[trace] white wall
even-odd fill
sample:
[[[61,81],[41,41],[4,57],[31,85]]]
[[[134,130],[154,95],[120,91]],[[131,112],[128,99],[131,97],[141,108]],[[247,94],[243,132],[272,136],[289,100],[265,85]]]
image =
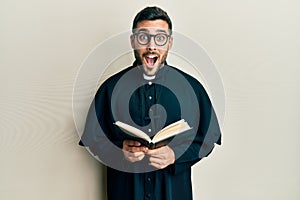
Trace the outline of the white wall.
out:
[[[78,137],[73,120],[72,105],[72,94],[74,82],[81,63],[95,46],[109,37],[130,29],[134,14],[146,5],[159,5],[168,11],[173,21],[175,30],[188,36],[203,46],[217,65],[224,84],[226,96],[226,115],[223,130],[223,145],[215,150],[211,156],[196,165],[193,170],[194,199],[216,200],[220,199],[241,200],[265,199],[276,200],[288,199],[295,200],[300,199],[300,161],[299,156],[300,142],[300,82],[299,78],[300,68],[300,25],[300,2],[295,0],[275,0],[181,1],[141,1],[133,0],[113,1],[53,0],[41,1],[1,0],[0,5],[0,129],[0,199],[61,200],[90,200],[103,199],[104,177],[101,166],[87,151],[77,146]]]

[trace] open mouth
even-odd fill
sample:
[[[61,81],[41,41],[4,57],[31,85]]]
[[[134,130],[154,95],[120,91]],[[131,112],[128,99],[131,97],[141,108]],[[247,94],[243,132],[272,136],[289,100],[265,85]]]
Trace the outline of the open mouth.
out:
[[[158,56],[156,55],[148,55],[146,56],[145,57],[146,62],[149,66],[153,66],[156,62],[158,58]]]

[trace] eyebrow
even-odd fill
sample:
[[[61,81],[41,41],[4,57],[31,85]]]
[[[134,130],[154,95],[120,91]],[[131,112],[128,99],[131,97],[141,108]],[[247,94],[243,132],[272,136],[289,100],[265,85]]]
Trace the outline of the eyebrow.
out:
[[[142,31],[149,32],[149,29],[143,28],[139,29],[138,30],[138,31]],[[156,32],[168,33],[164,30],[162,29],[157,29]]]

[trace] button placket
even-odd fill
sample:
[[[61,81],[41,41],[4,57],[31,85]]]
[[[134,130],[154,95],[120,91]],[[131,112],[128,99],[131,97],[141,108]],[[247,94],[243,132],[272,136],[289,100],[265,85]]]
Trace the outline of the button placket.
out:
[[[152,199],[153,185],[154,187],[152,180],[154,179],[150,177],[152,176],[148,174],[147,176],[146,174],[145,181],[145,199]]]

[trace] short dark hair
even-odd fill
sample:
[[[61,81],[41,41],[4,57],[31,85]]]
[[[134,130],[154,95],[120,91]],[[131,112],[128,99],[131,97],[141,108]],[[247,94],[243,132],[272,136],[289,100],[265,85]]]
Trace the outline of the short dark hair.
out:
[[[147,7],[140,11],[135,17],[133,23],[132,30],[136,29],[138,22],[145,20],[155,20],[160,19],[166,21],[171,32],[172,30],[172,24],[171,20],[166,12],[160,8],[155,6],[151,7]]]

